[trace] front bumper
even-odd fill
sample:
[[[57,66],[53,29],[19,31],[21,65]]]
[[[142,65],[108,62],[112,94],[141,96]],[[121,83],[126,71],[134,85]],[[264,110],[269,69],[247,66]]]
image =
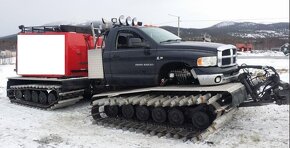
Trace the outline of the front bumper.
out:
[[[200,85],[217,85],[227,83],[234,81],[236,81],[239,75],[238,66],[236,65],[237,66],[225,67],[211,67],[193,68],[191,71],[192,74],[195,79],[198,79]]]

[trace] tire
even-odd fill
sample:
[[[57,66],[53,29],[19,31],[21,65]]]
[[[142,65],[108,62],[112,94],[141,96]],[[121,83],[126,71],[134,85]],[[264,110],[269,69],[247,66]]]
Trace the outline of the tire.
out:
[[[115,106],[105,106],[105,114],[110,117],[117,117],[119,112],[119,109],[117,105],[113,105]]]
[[[33,91],[32,90],[31,95],[32,102],[37,103],[39,102],[39,92],[37,91]]]
[[[168,115],[168,119],[170,124],[175,125],[182,125],[184,123],[185,119],[183,112],[176,108],[172,108],[174,109],[169,110]]]
[[[136,115],[137,119],[141,121],[145,121],[149,120],[150,116],[150,112],[148,108],[145,106],[137,106],[136,109]]]
[[[27,101],[31,101],[31,92],[29,90],[25,90],[23,94],[24,100]]]
[[[23,94],[21,90],[14,90],[14,95],[16,99],[18,99],[23,100],[24,98],[23,99]]]
[[[55,93],[54,92],[50,92],[48,95],[48,104],[51,104],[56,102],[57,101],[57,97]]]
[[[48,100],[48,95],[46,91],[40,91],[39,96],[39,102],[42,104],[47,104]]]
[[[152,109],[152,113],[151,111],[152,115],[152,119],[156,122],[159,123],[163,123],[165,122],[167,118],[167,114],[164,108],[160,107]]]
[[[192,118],[191,118],[193,126],[198,129],[200,130],[207,129],[205,128],[209,127],[210,123],[210,120],[208,114],[204,113],[206,112],[196,111],[198,112],[193,113]]]
[[[135,113],[134,106],[132,105],[125,105],[121,107],[122,116],[127,119],[132,119],[133,118]]]

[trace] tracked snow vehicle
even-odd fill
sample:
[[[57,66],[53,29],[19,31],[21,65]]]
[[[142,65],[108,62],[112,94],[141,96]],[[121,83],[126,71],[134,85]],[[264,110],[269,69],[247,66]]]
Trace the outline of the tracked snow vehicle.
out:
[[[273,67],[253,66],[243,65],[239,67],[236,63],[236,48],[231,45],[226,45],[214,43],[187,42],[183,42],[176,36],[167,34],[158,28],[130,27],[130,18],[128,18],[126,24],[119,19],[119,24],[113,28],[103,32],[106,45],[103,49],[103,59],[118,60],[118,67],[115,67],[113,61],[110,66],[117,73],[109,73],[112,78],[107,79],[109,84],[120,86],[124,85],[129,86],[157,86],[136,89],[128,88],[122,91],[114,91],[93,95],[91,114],[97,124],[129,130],[154,135],[186,139],[200,139],[219,127],[231,117],[238,106],[246,106],[267,103],[289,104],[289,84],[281,82],[279,76]],[[260,70],[260,74],[254,75],[248,70],[256,70]],[[125,45],[119,48],[120,39]],[[107,70],[105,65],[105,76]]]
[[[190,139],[203,137],[208,133],[203,131],[212,131],[228,120],[239,105],[251,105],[255,102],[264,103],[289,103],[289,84],[281,82],[275,69],[271,67],[236,65],[237,51],[235,46],[217,43],[199,42],[185,42],[173,34],[161,28],[149,26],[143,26],[137,19],[125,18],[121,16],[118,23],[115,17],[110,25],[104,20],[105,25],[96,29],[92,24],[90,34],[81,34],[75,31],[61,34],[77,35],[80,37],[74,38],[72,45],[80,41],[82,45],[72,46],[71,51],[64,50],[70,44],[62,37],[49,42],[45,39],[41,40],[43,33],[50,37],[58,32],[48,33],[46,27],[38,33],[33,33],[34,40],[26,43],[24,53],[38,52],[42,47],[31,45],[38,41],[47,47],[56,46],[55,52],[62,51],[62,60],[51,65],[51,60],[57,60],[57,55],[48,51],[39,67],[32,68],[33,62],[27,64],[27,60],[22,60],[21,45],[21,37],[19,41],[17,71],[24,77],[8,78],[7,94],[12,102],[43,108],[56,108],[71,104],[81,99],[85,95],[89,96],[93,94],[91,114],[95,121],[100,124],[162,136]],[[260,74],[254,75],[247,69],[261,69]],[[77,69],[71,68],[73,64],[85,66]],[[76,56],[70,63],[66,63],[74,56]],[[55,70],[67,67],[61,72]],[[34,59],[27,55],[26,59]],[[97,44],[101,48],[95,49]],[[252,99],[247,99],[249,94]],[[38,69],[44,69],[39,73]],[[29,52],[30,48],[35,49]],[[41,63],[40,59],[36,61]]]

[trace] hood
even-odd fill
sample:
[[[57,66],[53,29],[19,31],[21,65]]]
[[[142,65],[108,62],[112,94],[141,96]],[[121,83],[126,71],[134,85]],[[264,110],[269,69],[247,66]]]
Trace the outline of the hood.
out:
[[[225,44],[218,43],[206,42],[202,42],[186,41],[182,41],[180,42],[173,42],[163,43],[159,45],[161,49],[162,48],[169,49],[169,48],[174,49],[185,49],[200,50],[204,50],[210,52],[216,52],[218,48],[225,45]]]

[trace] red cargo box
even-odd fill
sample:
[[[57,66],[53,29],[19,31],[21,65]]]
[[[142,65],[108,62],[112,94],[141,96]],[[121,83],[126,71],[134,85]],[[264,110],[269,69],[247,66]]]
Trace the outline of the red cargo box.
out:
[[[88,60],[87,56],[88,50],[93,48],[93,38],[91,35],[79,33],[71,32],[45,32],[43,33],[20,33],[17,38],[17,74],[24,76],[43,77],[71,77],[88,76]]]

